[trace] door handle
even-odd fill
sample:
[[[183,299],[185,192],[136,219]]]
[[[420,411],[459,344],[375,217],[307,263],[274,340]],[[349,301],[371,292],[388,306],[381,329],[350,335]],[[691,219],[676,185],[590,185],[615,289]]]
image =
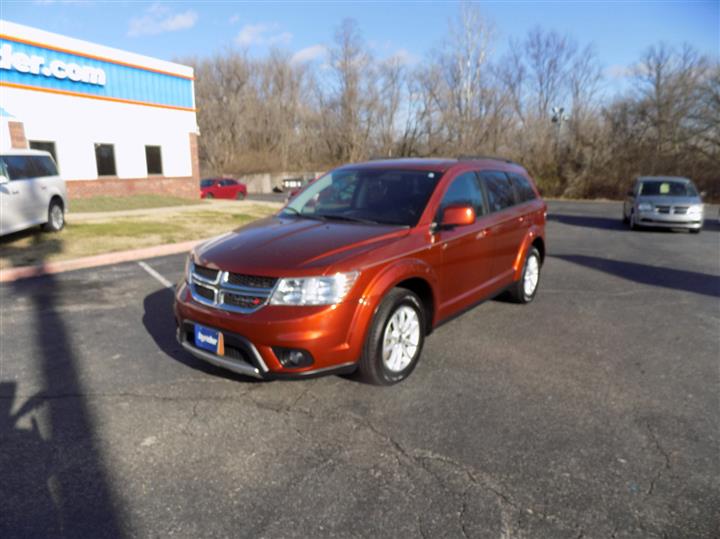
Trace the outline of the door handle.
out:
[[[13,194],[19,194],[19,190],[11,190],[10,193]]]
[[[521,223],[523,223],[525,221],[525,217],[523,216],[522,216],[518,218],[518,222]]]
[[[484,229],[477,233],[476,238],[477,239],[481,239],[489,235],[489,229]]]
[[[45,191],[46,189],[47,191],[47,186],[41,186],[41,190]]]

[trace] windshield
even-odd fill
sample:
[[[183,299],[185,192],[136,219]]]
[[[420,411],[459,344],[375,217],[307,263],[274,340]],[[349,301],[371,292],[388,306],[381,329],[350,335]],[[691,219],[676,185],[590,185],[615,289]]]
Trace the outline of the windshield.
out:
[[[329,220],[405,226],[412,226],[416,225],[442,173],[430,171],[382,169],[339,169],[316,180],[288,204],[282,215],[296,215],[302,217]]]
[[[697,191],[691,182],[652,180],[652,181],[642,181],[639,195],[647,196],[660,196],[683,197],[698,197]]]

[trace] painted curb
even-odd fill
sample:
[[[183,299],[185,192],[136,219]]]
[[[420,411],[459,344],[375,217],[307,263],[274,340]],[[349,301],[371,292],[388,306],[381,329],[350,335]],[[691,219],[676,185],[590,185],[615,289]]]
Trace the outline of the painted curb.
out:
[[[51,262],[44,264],[11,268],[0,270],[0,282],[8,282],[80,269],[84,269],[144,259],[181,253],[190,251],[195,245],[208,240],[202,239],[178,243],[155,246],[125,251],[109,253],[65,261]]]

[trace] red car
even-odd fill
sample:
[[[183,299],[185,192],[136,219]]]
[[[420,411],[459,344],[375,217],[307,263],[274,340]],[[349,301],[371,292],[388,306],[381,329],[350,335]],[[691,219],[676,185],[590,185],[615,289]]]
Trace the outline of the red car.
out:
[[[200,184],[201,198],[206,199],[232,199],[243,200],[247,195],[247,189],[246,185],[233,178],[211,178],[201,180]]]
[[[204,361],[246,375],[262,379],[357,371],[363,379],[376,384],[394,384],[411,374],[421,356],[424,340],[437,325],[486,299],[505,292],[517,303],[530,303],[537,293],[545,250],[546,206],[528,173],[518,164],[499,159],[477,158],[456,160],[404,159],[343,166],[312,182],[275,215],[203,243],[190,252],[184,279],[176,289],[175,306],[178,339],[186,350]]]

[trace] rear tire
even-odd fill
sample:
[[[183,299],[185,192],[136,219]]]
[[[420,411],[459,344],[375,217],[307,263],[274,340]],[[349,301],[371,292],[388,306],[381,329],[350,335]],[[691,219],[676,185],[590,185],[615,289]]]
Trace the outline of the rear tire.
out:
[[[43,230],[47,232],[58,232],[63,229],[65,225],[64,212],[64,208],[62,202],[57,199],[52,199],[48,209],[48,221],[43,226]]]
[[[508,290],[511,301],[522,304],[530,303],[534,298],[539,287],[542,262],[540,254],[537,248],[533,246],[528,251],[523,267],[521,278],[511,286]]]
[[[390,385],[400,382],[409,376],[416,366],[423,348],[426,327],[425,310],[418,296],[407,289],[395,288],[384,297],[373,318],[366,340],[362,355],[358,363],[357,376],[365,382],[376,385]]]

